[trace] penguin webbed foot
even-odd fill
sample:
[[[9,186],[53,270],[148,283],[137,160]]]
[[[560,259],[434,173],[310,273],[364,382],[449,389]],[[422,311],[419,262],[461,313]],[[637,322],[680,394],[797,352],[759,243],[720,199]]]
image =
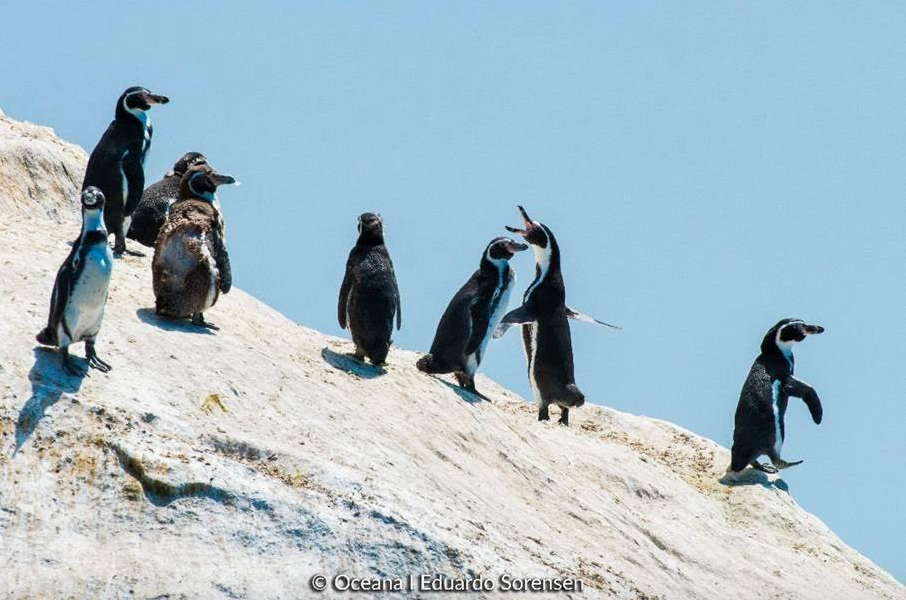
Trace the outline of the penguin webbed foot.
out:
[[[752,468],[758,471],[769,474],[775,474],[779,471],[776,467],[771,465],[760,463],[757,461],[753,461],[749,464]]]
[[[199,312],[193,315],[191,321],[193,325],[207,329],[219,332],[220,328],[214,324],[204,319],[203,314]]]
[[[466,391],[483,400],[490,402],[490,398],[477,391],[474,382],[474,377],[462,372],[453,373],[459,386]]]
[[[87,359],[89,368],[93,368],[105,373],[109,372],[113,368],[110,364],[98,357],[95,349],[94,344],[86,344],[86,359]]]
[[[144,257],[148,255],[144,252],[136,250],[132,250],[126,249],[124,248],[123,254],[126,254],[130,256],[139,257]]]
[[[557,423],[564,426],[569,426],[569,409],[564,407],[561,410],[561,415]]]
[[[789,461],[778,458],[776,459],[772,459],[772,463],[774,467],[778,470],[786,469],[800,464],[804,461],[803,460]]]

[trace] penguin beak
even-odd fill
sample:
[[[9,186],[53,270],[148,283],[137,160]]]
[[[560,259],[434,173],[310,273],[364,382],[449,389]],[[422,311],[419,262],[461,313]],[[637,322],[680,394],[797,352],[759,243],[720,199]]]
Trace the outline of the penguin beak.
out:
[[[235,178],[229,175],[221,174],[213,174],[212,178],[214,182],[217,186],[224,185],[233,185],[231,184],[239,185]]]
[[[169,98],[165,96],[161,95],[151,94],[145,94],[144,99],[148,104],[152,106],[160,104],[166,104],[169,102]]]
[[[522,216],[525,225],[525,229],[519,229],[514,227],[508,226],[504,226],[508,231],[524,236],[522,237],[528,236],[532,229],[535,228],[534,222],[531,220],[524,208],[520,205],[518,208]]]
[[[820,334],[824,332],[824,328],[820,326],[816,325],[803,325],[801,328],[802,333],[806,335],[811,335]]]
[[[506,248],[512,255],[518,252],[523,251],[528,249],[528,245],[512,241],[508,241],[504,243]]]

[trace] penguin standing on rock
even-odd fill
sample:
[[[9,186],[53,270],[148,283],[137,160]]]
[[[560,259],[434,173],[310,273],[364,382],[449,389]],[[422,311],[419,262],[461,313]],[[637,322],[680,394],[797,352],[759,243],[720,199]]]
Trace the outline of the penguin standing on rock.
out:
[[[217,326],[206,321],[203,313],[215,304],[220,293],[228,293],[232,283],[230,263],[225,243],[225,226],[218,199],[215,194],[219,185],[238,184],[233,177],[216,173],[208,164],[198,164],[191,167],[182,178],[178,200],[174,203],[157,239],[152,264],[153,288],[156,299],[156,313],[161,316],[176,319],[191,318],[193,325],[216,330]]]
[[[112,268],[113,257],[107,242],[108,235],[104,223],[105,197],[97,187],[89,186],[81,192],[82,217],[83,221],[81,233],[74,243],[68,257],[58,270],[53,290],[47,327],[37,334],[36,339],[40,344],[60,347],[64,370],[71,375],[81,374],[72,362],[68,350],[69,345],[80,342],[85,343],[88,366],[107,373],[112,367],[96,355],[95,342],[103,320]]]
[[[161,227],[166,221],[171,207],[178,197],[181,180],[183,176],[189,168],[197,164],[207,164],[207,159],[203,154],[196,152],[188,152],[176,162],[172,170],[165,174],[161,180],[153,184],[144,190],[140,201],[134,212],[130,227],[127,233],[127,237],[137,241],[148,248],[154,246]]]
[[[345,274],[340,290],[338,304],[338,320],[341,328],[350,330],[355,347],[355,357],[361,361],[367,356],[375,366],[384,364],[391,344],[394,316],[397,330],[401,328],[401,312],[399,291],[392,261],[384,242],[382,218],[376,213],[363,213],[358,220],[359,237],[348,257]]]
[[[460,386],[478,396],[487,399],[475,389],[474,376],[483,358],[487,344],[506,310],[515,279],[515,273],[508,261],[518,252],[526,250],[528,246],[504,237],[498,237],[491,241],[483,252],[479,268],[452,298],[443,315],[437,328],[430,352],[418,360],[416,365],[419,370],[432,374],[453,372]]]
[[[129,229],[132,216],[141,199],[144,186],[144,162],[150,149],[153,130],[147,111],[153,106],[170,102],[167,97],[153,94],[144,87],[129,87],[117,100],[115,117],[90,155],[83,183],[83,189],[93,185],[102,191],[106,199],[105,222],[108,232],[115,235],[114,251],[115,255],[122,255],[126,249],[126,233]]]
[[[511,232],[520,234],[532,247],[536,261],[536,277],[525,292],[522,306],[505,315],[493,336],[500,339],[512,325],[522,324],[523,344],[528,363],[528,375],[535,399],[539,405],[538,420],[549,420],[549,404],[558,404],[561,408],[560,424],[568,426],[569,408],[583,406],[586,398],[575,383],[572,347],[568,319],[590,322],[618,329],[619,327],[605,323],[568,307],[565,303],[565,288],[560,266],[560,250],[552,231],[544,224],[531,220],[523,207],[519,206],[525,228],[505,227]]]
[[[802,461],[786,461],[781,458],[781,450],[785,435],[784,417],[790,395],[804,400],[816,425],[821,423],[823,411],[818,395],[812,387],[793,376],[794,366],[792,346],[807,336],[823,333],[824,329],[816,325],[810,325],[798,319],[783,319],[769,329],[761,344],[761,351],[751,368],[742,390],[736,412],[731,461],[728,473],[732,478],[750,464],[754,469],[767,473],[772,473],[801,463]],[[760,463],[755,460],[762,455],[768,455],[773,466]]]

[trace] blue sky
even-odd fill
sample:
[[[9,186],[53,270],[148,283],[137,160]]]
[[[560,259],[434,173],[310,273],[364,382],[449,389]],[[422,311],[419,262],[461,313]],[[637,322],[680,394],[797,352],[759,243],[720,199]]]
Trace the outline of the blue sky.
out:
[[[799,400],[791,400],[784,455],[806,461],[784,475],[793,496],[852,545],[906,582],[906,521],[900,505],[906,468],[904,326],[906,242],[902,188],[906,162],[906,6],[894,3],[550,3],[546,9],[518,3],[145,3],[31,3],[5,6],[1,107],[13,117],[45,124],[90,151],[112,117],[114,101],[126,86],[141,84],[172,99],[152,112],[156,139],[145,172],[153,182],[186,150],[202,150],[216,166],[243,181],[243,187],[222,192],[236,283],[302,324],[337,335],[336,296],[360,211],[381,211],[402,294],[404,324],[395,341],[403,347],[426,350],[447,301],[477,265],[482,248],[508,224],[518,224],[517,202],[552,229],[560,241],[569,304],[625,328],[621,333],[578,323],[573,326],[577,382],[592,402],[672,421],[729,446],[738,393],[765,331],[781,317],[796,316],[828,328],[797,348],[797,375],[815,385],[825,405],[825,422],[816,428]],[[482,371],[529,396],[518,335],[492,345]],[[533,276],[528,254],[513,261],[519,273],[518,296]]]

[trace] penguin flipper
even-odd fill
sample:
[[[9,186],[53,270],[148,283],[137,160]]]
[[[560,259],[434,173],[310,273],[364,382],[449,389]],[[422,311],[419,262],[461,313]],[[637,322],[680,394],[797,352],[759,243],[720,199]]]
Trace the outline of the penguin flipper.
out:
[[[486,334],[488,328],[489,316],[487,310],[483,310],[481,306],[478,302],[472,302],[469,308],[470,322],[470,331],[464,354],[468,356],[475,353],[480,346]]]
[[[396,329],[399,330],[401,329],[401,304],[397,281],[396,282],[395,273],[393,275],[393,290],[392,290],[395,309]]]
[[[142,161],[141,146],[139,143],[138,149],[134,148],[130,148],[122,158],[122,170],[126,178],[127,190],[128,195],[123,210],[123,216],[127,217],[132,215],[136,209],[142,197],[144,186],[144,169]]]
[[[618,326],[598,320],[586,314],[566,306],[567,317],[574,320],[590,323],[597,324],[619,330],[623,329]]]
[[[347,308],[349,296],[352,286],[353,279],[350,266],[347,264],[344,278],[339,292],[338,305],[338,322],[342,330],[343,329],[347,329]]]
[[[52,294],[47,330],[50,335],[46,336],[53,339],[54,343],[57,343],[56,336],[57,326],[63,319],[66,306],[69,297],[71,293],[73,270],[73,257],[77,254],[80,240],[76,240],[70,255],[67,259],[61,266],[57,274]]]
[[[807,406],[815,424],[820,424],[823,417],[823,409],[819,398],[816,391],[808,384],[790,375],[784,382],[784,390],[788,395],[801,398]]]
[[[224,294],[230,291],[232,283],[231,266],[229,256],[226,248],[220,236],[214,236],[214,247],[215,251],[214,255],[216,266],[218,270],[220,279],[219,289]]]
[[[512,325],[531,323],[536,321],[536,317],[524,303],[523,305],[511,311],[505,315],[496,329],[493,335],[494,339],[500,339]]]

